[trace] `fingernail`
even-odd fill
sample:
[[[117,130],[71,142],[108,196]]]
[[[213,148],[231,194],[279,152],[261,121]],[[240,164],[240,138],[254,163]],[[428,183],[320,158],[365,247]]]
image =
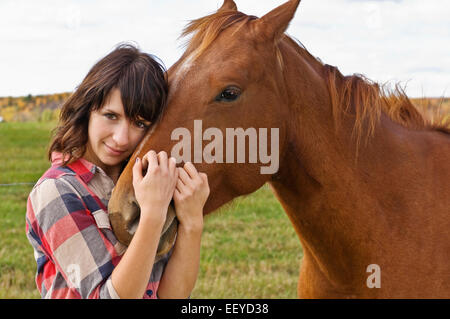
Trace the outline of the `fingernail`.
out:
[[[136,163],[140,160],[139,157],[136,157],[136,162],[135,160]]]

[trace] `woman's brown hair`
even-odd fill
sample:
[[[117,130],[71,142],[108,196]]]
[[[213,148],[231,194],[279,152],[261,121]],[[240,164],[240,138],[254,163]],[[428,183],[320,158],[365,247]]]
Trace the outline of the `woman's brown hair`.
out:
[[[134,46],[129,44],[121,44],[94,65],[74,92],[62,106],[58,125],[54,132],[48,153],[50,161],[53,152],[60,152],[63,156],[63,166],[75,161],[84,155],[88,138],[88,124],[91,112],[101,109],[112,89],[117,88],[120,92],[125,114],[132,121],[143,119],[152,123],[157,121],[165,108],[168,91],[167,74],[164,66],[155,56],[142,52]]]

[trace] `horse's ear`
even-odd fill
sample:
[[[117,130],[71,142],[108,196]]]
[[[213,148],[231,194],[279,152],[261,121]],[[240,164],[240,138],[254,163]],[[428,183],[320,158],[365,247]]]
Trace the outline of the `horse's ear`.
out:
[[[218,10],[218,12],[225,11],[237,11],[237,6],[233,0],[224,0],[224,2],[222,6]]]
[[[287,28],[294,15],[299,4],[301,0],[291,0],[274,9],[259,19],[255,21],[257,27],[258,33],[263,35],[265,38],[269,38],[275,40],[275,41],[281,38],[281,37]]]

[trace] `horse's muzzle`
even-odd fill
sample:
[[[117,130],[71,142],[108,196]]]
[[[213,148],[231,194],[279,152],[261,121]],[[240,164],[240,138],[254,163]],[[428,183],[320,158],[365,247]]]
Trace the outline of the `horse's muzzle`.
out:
[[[126,199],[122,197],[121,199],[117,200],[118,197],[112,196],[108,205],[109,217],[112,228],[115,235],[119,242],[127,246],[129,245],[137,229],[140,217],[140,208],[134,197]],[[155,262],[159,261],[163,255],[167,253],[172,247],[175,242],[178,224],[174,207],[173,202],[169,206],[165,222],[160,237]]]

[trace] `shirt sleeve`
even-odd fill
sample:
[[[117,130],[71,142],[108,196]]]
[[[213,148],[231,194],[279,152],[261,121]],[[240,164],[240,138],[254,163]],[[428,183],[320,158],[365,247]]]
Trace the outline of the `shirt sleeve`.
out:
[[[60,179],[46,179],[31,191],[27,211],[27,235],[35,250],[38,266],[38,276],[42,287],[39,287],[43,298],[99,298],[104,299],[119,298],[111,282],[111,273],[120,259],[113,245],[98,226],[93,215],[87,208],[82,198],[72,185],[67,180]],[[96,214],[102,213],[97,211]]]

